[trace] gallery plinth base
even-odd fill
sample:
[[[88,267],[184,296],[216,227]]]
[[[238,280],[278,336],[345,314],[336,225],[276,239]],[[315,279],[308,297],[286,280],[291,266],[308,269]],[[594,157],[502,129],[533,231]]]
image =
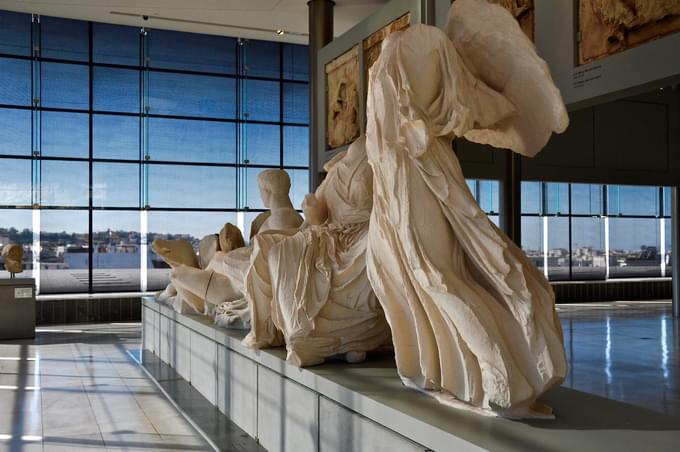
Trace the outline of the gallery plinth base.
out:
[[[35,291],[35,280],[32,278],[15,278],[13,279],[0,279],[0,340],[26,339],[35,337],[36,312]]]
[[[254,350],[241,345],[243,332],[218,328],[201,316],[179,314],[148,297],[143,300],[143,346],[173,368],[211,403],[269,451],[369,451],[382,450],[405,451],[477,451],[481,450],[526,451],[612,451],[635,450],[675,451],[680,443],[680,424],[679,419],[630,405],[565,388],[554,389],[542,399],[557,412],[557,420],[523,422],[480,416],[441,405],[426,395],[402,386],[391,357],[373,357],[361,364],[334,362],[303,369],[292,366],[285,362],[285,349]],[[200,429],[200,419],[194,421]]]

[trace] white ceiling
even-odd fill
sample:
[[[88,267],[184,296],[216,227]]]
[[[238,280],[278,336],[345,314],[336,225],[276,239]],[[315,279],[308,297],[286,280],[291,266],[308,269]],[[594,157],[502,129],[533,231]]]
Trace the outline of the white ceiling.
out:
[[[239,37],[300,43],[307,43],[308,19],[306,0],[120,0],[0,0],[0,9],[44,15],[119,24]],[[385,0],[335,0],[334,19],[334,31],[336,36],[347,30],[378,8]],[[279,36],[273,30],[285,30],[286,34]],[[146,15],[150,18],[144,21],[141,15]]]

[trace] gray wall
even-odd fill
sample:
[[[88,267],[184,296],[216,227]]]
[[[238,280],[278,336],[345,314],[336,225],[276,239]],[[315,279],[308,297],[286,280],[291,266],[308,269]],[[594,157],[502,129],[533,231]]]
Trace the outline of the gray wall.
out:
[[[522,179],[542,181],[650,185],[677,185],[680,181],[680,91],[671,89],[657,90],[653,92],[570,112],[570,125],[565,133],[553,136],[545,147],[535,158],[522,158]],[[491,179],[502,179],[504,167],[503,151],[461,140],[453,144],[467,178]]]

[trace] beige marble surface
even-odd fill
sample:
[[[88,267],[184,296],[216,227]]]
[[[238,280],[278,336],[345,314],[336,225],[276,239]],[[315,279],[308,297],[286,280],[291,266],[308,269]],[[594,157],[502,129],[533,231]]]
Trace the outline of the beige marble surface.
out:
[[[545,65],[511,13],[484,0],[457,0],[450,9],[447,32],[420,24],[386,38],[381,55],[372,69],[367,108],[367,153],[374,175],[374,199],[368,238],[368,276],[391,326],[398,370],[404,384],[427,392],[443,403],[483,414],[498,414],[509,417],[550,417],[549,408],[534,403],[540,395],[563,380],[566,370],[561,328],[554,308],[554,295],[547,281],[517,246],[489,220],[471,195],[450,142],[457,136],[532,156],[541,150],[553,132],[562,132],[568,124],[566,109]]]

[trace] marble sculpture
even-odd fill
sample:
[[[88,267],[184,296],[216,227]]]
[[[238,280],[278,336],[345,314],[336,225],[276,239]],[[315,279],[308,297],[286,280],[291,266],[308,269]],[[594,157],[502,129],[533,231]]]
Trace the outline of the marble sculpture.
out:
[[[221,248],[219,238],[219,234],[210,234],[205,236],[199,241],[198,252],[198,266],[202,269],[206,268],[212,258],[216,252],[220,251]]]
[[[359,50],[356,46],[326,65],[327,95],[327,144],[330,149],[341,147],[349,144],[359,137],[360,132],[359,105]]]
[[[307,195],[303,204],[306,222],[299,231],[271,231],[255,236],[251,266],[246,277],[245,291],[251,317],[251,328],[244,341],[246,345],[258,348],[285,345],[288,351],[287,361],[299,366],[319,364],[329,356],[342,355],[350,362],[362,361],[367,353],[389,343],[390,333],[381,308],[370,285],[366,269],[366,254],[370,212],[372,208],[372,174],[367,159],[364,139],[360,138],[350,145],[349,149],[336,155],[326,166],[327,176],[314,194]]]
[[[205,313],[214,315],[216,324],[224,327],[250,329],[243,343],[256,348],[286,345],[290,362],[300,366],[320,363],[330,356],[341,355],[351,362],[363,360],[367,352],[390,343],[390,333],[382,309],[371,288],[366,271],[366,255],[368,223],[372,205],[372,174],[367,159],[364,139],[359,139],[325,166],[329,174],[314,194],[307,195],[303,207],[307,221],[301,226],[302,219],[292,208],[288,195],[290,183],[286,173],[278,170],[263,173],[259,179],[263,201],[271,211],[254,222],[257,228],[249,246],[228,252],[218,251],[205,269],[182,266],[173,269],[171,279],[180,299]]]
[[[370,35],[363,41],[364,57],[364,78],[366,86],[367,86],[369,78],[369,74],[368,72],[377,59],[382,48],[382,43],[386,36],[392,33],[408,28],[411,22],[411,14],[407,13],[388,24]]]
[[[218,238],[220,249],[214,252],[204,267],[192,266],[174,266],[169,279],[176,292],[174,306],[179,310],[188,305],[195,312],[207,315],[215,315],[217,325],[235,328],[248,328],[250,324],[250,313],[247,308],[244,291],[244,280],[250,264],[253,245],[245,247],[240,230],[229,223],[220,232]],[[288,174],[284,170],[272,169],[259,172],[257,179],[263,203],[270,210],[261,214],[254,220],[250,235],[255,236],[269,230],[296,230],[304,221],[292,205],[289,196],[291,184]],[[228,309],[218,306],[229,301]]]
[[[579,30],[581,38],[579,40],[579,63],[584,64],[622,51],[652,40],[680,31],[680,1],[676,0],[579,0]]]
[[[186,240],[172,240],[154,239],[151,246],[152,250],[168,264],[172,268],[184,265],[194,267],[198,267],[198,260],[195,252],[190,242]]]
[[[199,253],[198,257],[189,241],[181,239],[175,240],[167,240],[155,239],[152,244],[152,250],[158,255],[173,269],[171,273],[182,268],[206,268],[214,256],[223,249],[229,251],[239,246],[243,246],[243,239],[239,229],[230,223],[226,223],[219,234],[211,234],[202,238],[199,243]],[[158,294],[157,298],[160,302],[170,305],[179,312],[203,312],[205,308],[205,302],[202,298],[192,297],[185,299],[178,295],[178,289],[172,279],[164,291]],[[180,285],[180,290],[184,289]]]
[[[521,28],[530,40],[534,41],[534,0],[490,0],[491,3],[496,3],[509,10],[519,23]]]
[[[4,262],[4,267],[14,278],[14,274],[23,272],[23,255],[24,253],[22,245],[12,244],[7,244],[2,249],[2,255]]]
[[[535,402],[540,395],[563,380],[567,369],[561,327],[554,306],[554,294],[545,278],[514,243],[489,220],[470,193],[455,154],[451,150],[452,138],[459,137],[532,156],[544,146],[553,131],[562,133],[568,125],[568,117],[559,92],[554,85],[546,65],[509,11],[483,0],[456,0],[450,9],[446,31],[420,24],[386,38],[380,57],[371,70],[367,110],[367,153],[374,175],[374,198],[368,237],[368,276],[392,328],[397,367],[404,384],[426,392],[444,403],[485,413],[513,417],[551,417],[551,410]]]
[[[367,134],[328,162],[326,179],[303,203],[306,221],[299,229],[287,193],[287,175],[270,173],[257,177],[269,215],[259,221],[249,247],[216,251],[205,269],[183,265],[174,268],[171,279],[180,298],[205,304],[204,313],[216,312],[216,324],[249,327],[244,343],[255,348],[286,345],[288,362],[301,366],[316,364],[333,355],[344,355],[349,362],[362,360],[367,352],[381,347],[392,338],[399,375],[405,385],[429,393],[441,402],[480,413],[516,417],[551,417],[551,409],[536,402],[539,396],[563,380],[567,368],[552,287],[521,250],[487,218],[470,193],[451,144],[456,136],[531,156],[540,151],[553,132],[564,132],[569,122],[560,94],[534,47],[509,11],[483,0],[456,0],[450,10],[446,32],[420,24],[388,36],[371,71],[367,105]]]
[[[220,231],[218,235],[218,243],[219,247],[218,251],[223,251],[225,252],[246,246],[241,232],[237,227],[230,223],[227,223]],[[211,257],[208,261],[212,260],[212,255]]]

